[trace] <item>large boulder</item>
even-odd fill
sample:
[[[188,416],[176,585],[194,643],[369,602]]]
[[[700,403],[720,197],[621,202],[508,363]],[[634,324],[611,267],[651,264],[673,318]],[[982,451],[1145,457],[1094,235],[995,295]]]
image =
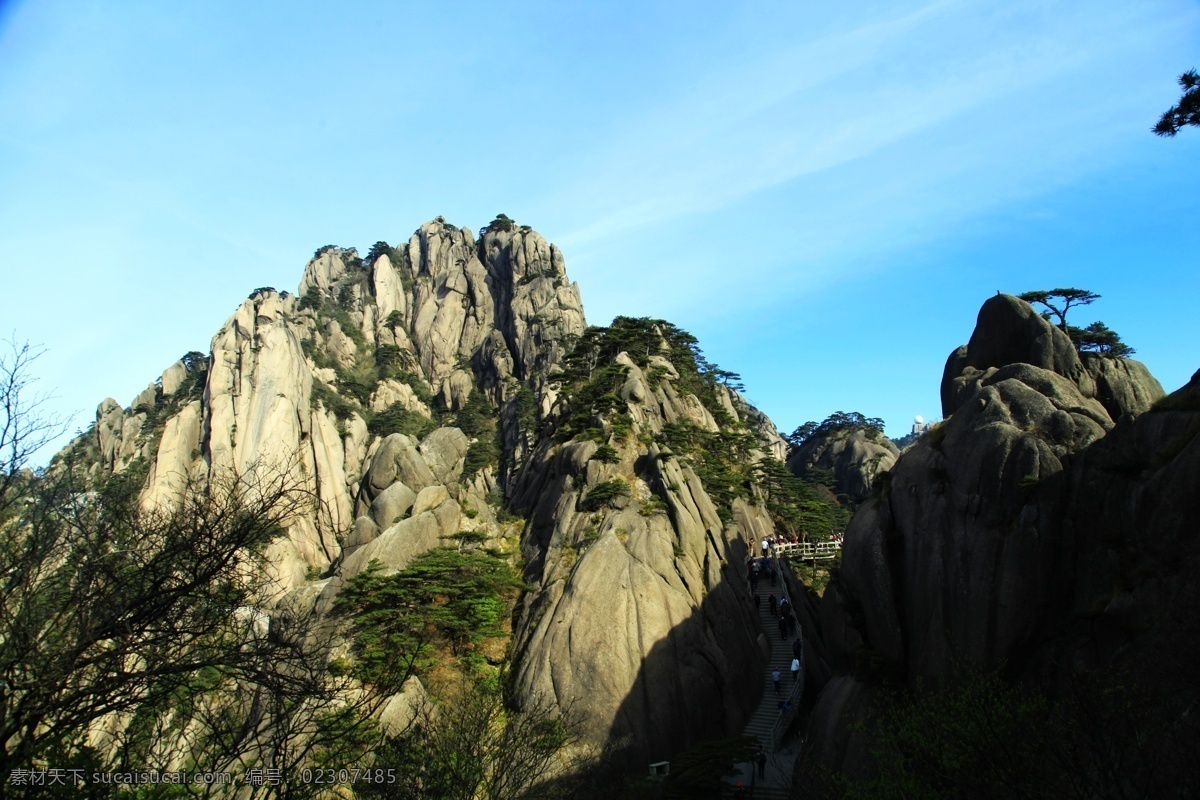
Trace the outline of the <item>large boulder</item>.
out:
[[[1163,388],[1143,363],[1128,358],[1119,358],[1092,353],[1083,353],[1082,360],[1084,367],[1095,382],[1096,396],[1114,421],[1126,414],[1136,416],[1150,409],[1153,404],[1165,395]]]
[[[469,446],[469,439],[459,428],[443,427],[432,432],[420,443],[419,452],[435,478],[439,483],[446,484],[457,482],[462,470],[464,458]]]
[[[406,435],[397,433],[386,437],[372,459],[364,480],[363,489],[372,500],[396,481],[400,481],[410,488],[416,491],[435,484],[437,480],[422,457],[414,440]]]
[[[869,495],[876,476],[890,470],[899,454],[898,448],[881,433],[874,429],[853,428],[837,430],[812,436],[799,447],[792,450],[787,458],[787,467],[795,474],[802,477],[810,474],[814,470],[831,471],[834,476],[836,491],[847,496],[855,504],[860,503]]]
[[[999,296],[986,302],[970,344],[952,354],[941,384],[947,417],[899,457],[875,498],[859,508],[846,533],[842,568],[822,599],[819,623],[829,665],[845,677],[829,680],[813,712],[809,733],[814,760],[849,776],[863,767],[864,738],[844,725],[847,715],[864,715],[871,688],[858,686],[848,673],[870,683],[882,674],[900,679],[915,691],[979,668],[1019,676],[1053,692],[1076,681],[1071,675],[1115,666],[1141,678],[1152,713],[1171,726],[1186,728],[1187,710],[1200,701],[1190,665],[1200,656],[1200,595],[1194,575],[1200,568],[1200,540],[1195,523],[1200,505],[1200,372],[1182,389],[1166,398],[1141,363],[1074,353],[1067,338],[1015,298]]]
[[[400,571],[416,556],[442,544],[444,539],[457,532],[461,509],[455,501],[447,499],[440,505],[404,519],[390,527],[373,540],[357,550],[342,563],[338,576],[344,580],[354,576],[373,559],[379,559],[386,573]]]
[[[1089,394],[1092,385],[1068,340],[1018,299],[1001,295],[986,302],[957,377],[942,382],[952,400],[953,415],[925,434],[897,460],[884,493],[857,513],[846,534],[841,579],[852,605],[862,610],[865,642],[898,672],[915,682],[949,676],[960,668],[991,668],[1029,653],[1053,600],[1066,475],[1072,456],[1101,438],[1113,426],[1107,410]],[[996,363],[1003,358],[1019,359],[1009,364]]]
[[[1030,304],[1014,296],[998,293],[984,303],[979,313],[975,329],[968,343],[952,352],[945,367],[941,388],[943,418],[951,416],[959,406],[977,390],[984,375],[989,369],[1022,363],[1053,372],[1075,383],[1084,397],[1094,397],[1094,382],[1083,366],[1074,345],[1065,333],[1041,317]]]
[[[370,508],[370,519],[381,529],[385,529],[400,521],[403,517],[412,507],[417,497],[417,493],[400,481],[396,481],[380,493],[372,502]]]

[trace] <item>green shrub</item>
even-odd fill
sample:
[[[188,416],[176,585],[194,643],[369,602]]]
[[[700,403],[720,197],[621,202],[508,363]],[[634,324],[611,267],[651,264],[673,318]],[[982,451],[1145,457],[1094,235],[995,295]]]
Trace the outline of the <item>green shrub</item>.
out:
[[[595,509],[605,505],[609,505],[619,497],[628,495],[630,491],[628,484],[622,478],[615,478],[596,485],[589,491],[583,504],[585,509]]]
[[[471,443],[465,456],[462,477],[464,481],[469,479],[480,471],[490,467],[498,465],[499,461],[500,450],[495,435],[486,435]]]
[[[470,437],[478,437],[494,429],[494,412],[484,393],[476,387],[460,410],[455,415],[453,424]]]
[[[400,433],[419,439],[423,438],[436,428],[436,423],[418,412],[406,409],[398,402],[393,404],[385,410],[374,415],[368,425],[369,432],[378,437],[382,438],[395,433]]]
[[[502,213],[497,215],[493,221],[485,228],[485,232],[490,231],[511,232],[515,227],[515,223],[506,215]]]
[[[656,495],[652,495],[639,509],[639,513],[644,517],[648,517],[660,512],[665,512],[667,508],[666,502],[661,498]]]
[[[632,431],[633,423],[632,415],[622,411],[612,415],[609,421],[610,423],[613,435],[619,441],[625,441],[629,436]]]
[[[412,377],[406,374],[406,370],[412,369],[415,365],[413,354],[409,351],[401,349],[395,345],[384,344],[375,349],[375,363],[380,379],[402,379],[406,377]]]
[[[382,564],[374,560],[349,582],[337,601],[338,609],[349,614],[353,621],[354,639],[352,649],[357,661],[353,672],[361,681],[395,691],[415,666],[419,672],[432,666],[431,651],[438,646],[448,647],[455,655],[464,655],[474,643],[502,633],[502,624],[521,585],[518,575],[508,563],[482,553],[441,547],[417,556],[404,570],[389,576],[381,576]]]
[[[388,243],[384,241],[378,241],[373,244],[369,250],[365,263],[369,266],[373,265],[378,258],[383,255],[390,255],[392,249]]]
[[[352,274],[357,273],[365,273],[364,261],[358,256],[357,252],[353,247],[348,250],[343,252],[343,261],[347,269],[347,272]]]
[[[343,334],[353,341],[360,352],[369,349],[368,345],[362,332],[354,323],[349,314],[344,308],[338,308],[331,311],[329,315],[339,323],[339,326]]]
[[[313,408],[317,407],[318,403],[328,411],[334,414],[337,419],[343,422],[347,420],[357,412],[357,408],[347,400],[324,384],[318,381],[314,381],[310,398],[310,403]]]
[[[323,297],[321,292],[317,286],[309,286],[298,305],[299,310],[311,309],[318,312],[321,308],[323,303]]]
[[[608,444],[602,444],[596,451],[592,457],[593,460],[597,460],[603,463],[615,463],[619,461],[619,454],[615,447]]]
[[[325,349],[317,345],[316,340],[311,338],[301,339],[301,348],[303,353],[312,361],[314,366],[318,368],[333,369],[337,369],[341,366],[334,357]]]
[[[340,391],[353,397],[363,406],[367,406],[378,384],[374,370],[370,368],[345,368],[338,366],[335,370],[337,377],[337,386]]]

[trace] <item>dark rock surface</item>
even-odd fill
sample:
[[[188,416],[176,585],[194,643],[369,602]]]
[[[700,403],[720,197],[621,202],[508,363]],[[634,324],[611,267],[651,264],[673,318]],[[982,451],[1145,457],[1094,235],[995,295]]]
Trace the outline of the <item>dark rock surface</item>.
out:
[[[860,428],[814,435],[789,453],[786,464],[793,474],[802,477],[814,469],[833,471],[837,493],[846,495],[852,503],[858,504],[869,495],[876,476],[890,469],[899,453],[898,448],[882,434]]]
[[[1095,382],[1096,396],[1114,421],[1126,413],[1136,416],[1146,411],[1165,394],[1161,385],[1141,362],[1125,358],[1114,358],[1086,352],[1082,358],[1082,363]]]
[[[1120,663],[1142,675],[1163,674],[1163,685],[1177,686],[1177,714],[1196,701],[1194,684],[1176,666],[1198,655],[1200,593],[1196,590],[1200,556],[1200,375],[1165,399],[1158,384],[1139,362],[1076,354],[1068,338],[1017,298],[1000,295],[985,302],[969,344],[951,354],[941,384],[946,418],[901,455],[877,494],[859,509],[847,530],[841,571],[820,602],[819,620],[828,664],[836,673],[820,695],[809,729],[814,758],[850,775],[864,766],[865,751],[838,716],[863,713],[870,686],[885,677],[917,690],[971,670],[1004,670],[1008,675],[1059,676]],[[866,689],[856,687],[849,675],[864,663],[875,663]]]

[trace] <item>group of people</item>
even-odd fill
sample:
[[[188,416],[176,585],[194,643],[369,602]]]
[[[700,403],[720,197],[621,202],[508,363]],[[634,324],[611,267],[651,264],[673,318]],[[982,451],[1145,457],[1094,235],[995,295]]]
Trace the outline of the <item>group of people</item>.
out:
[[[801,665],[799,647],[799,641],[792,649],[794,656],[791,662],[790,671],[794,683],[798,682],[801,669]],[[771,674],[774,694],[779,694],[782,680],[782,672],[780,667],[776,666],[772,670]],[[786,705],[780,704],[780,710],[786,710]]]
[[[777,545],[789,543],[797,543],[800,541],[797,536],[772,535],[764,538],[760,540],[750,539],[748,544],[750,553],[752,557],[761,551],[761,557],[765,558],[769,556],[774,556]]]
[[[768,580],[773,588],[778,584],[779,574],[778,565],[772,557],[750,558],[749,571],[750,590],[757,610],[761,608],[761,596],[757,592],[757,586],[761,580]],[[785,596],[779,600],[772,591],[767,598],[771,616],[777,620],[780,637],[786,640],[794,636],[798,628],[797,621],[790,603]]]
[[[776,549],[779,544],[796,541],[795,537],[771,536],[758,541],[751,539],[749,543],[750,549],[746,563],[751,593],[757,610],[761,609],[762,597],[757,590],[760,581],[768,581],[772,589],[767,596],[768,609],[772,617],[778,621],[780,637],[786,641],[794,636],[791,647],[792,655],[790,669],[793,685],[798,683],[802,672],[803,646],[802,637],[797,635],[799,626],[794,610],[784,589],[777,598],[774,587],[778,586],[781,573],[781,566]],[[770,673],[775,696],[781,695],[784,676],[784,666],[773,666]],[[761,750],[754,759],[759,779],[765,777],[766,755]],[[777,697],[777,706],[781,715],[788,713],[792,708],[790,696]],[[738,784],[734,793],[735,797],[744,797],[742,784]]]
[[[798,626],[791,604],[785,596],[776,603],[773,592],[768,599],[773,616],[776,616],[780,637],[785,640],[789,639],[796,633]]]
[[[751,558],[749,562],[749,580],[752,593],[756,591],[759,581],[764,579],[769,580],[771,586],[777,585],[778,571],[775,559],[768,557],[760,558]]]
[[[777,534],[758,540],[751,538],[748,543],[748,551],[752,558],[760,553],[762,558],[777,556],[776,547],[782,544],[796,544],[802,540],[795,535],[781,535]],[[840,545],[843,541],[844,531],[831,531],[829,535],[829,541]]]

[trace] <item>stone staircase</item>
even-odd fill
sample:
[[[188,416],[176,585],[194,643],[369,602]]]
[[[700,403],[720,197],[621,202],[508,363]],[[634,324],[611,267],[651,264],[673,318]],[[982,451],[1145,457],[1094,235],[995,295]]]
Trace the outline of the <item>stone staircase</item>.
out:
[[[760,580],[756,592],[761,598],[759,613],[761,624],[771,649],[771,655],[762,678],[764,697],[744,730],[744,734],[757,736],[764,749],[770,750],[772,729],[779,716],[778,702],[790,696],[793,682],[790,672],[792,657],[792,643],[795,639],[795,635],[785,640],[779,636],[777,617],[771,616],[768,598],[773,591],[777,600],[784,596],[783,580],[777,576],[776,586],[771,586],[768,580]],[[771,677],[772,667],[779,667],[782,677],[780,692],[777,696],[773,691]]]
[[[799,703],[799,696],[793,696],[793,680],[791,676],[792,644],[799,633],[798,625],[795,633],[787,639],[780,637],[776,616],[771,616],[768,596],[774,592],[777,600],[785,596],[784,579],[778,575],[774,586],[766,579],[760,580],[755,592],[761,599],[759,614],[761,625],[770,647],[771,656],[761,678],[764,690],[761,702],[743,731],[745,735],[758,737],[760,744],[769,757],[765,780],[751,775],[752,765],[742,765],[743,775],[727,778],[723,797],[734,797],[733,791],[739,781],[743,783],[745,797],[751,797],[750,788],[754,784],[753,797],[757,800],[774,800],[788,797],[790,793],[792,765],[796,753],[772,753],[772,734],[780,713],[778,707],[779,701],[790,698],[794,706]],[[779,695],[774,694],[771,677],[772,667],[779,667],[782,677]]]

